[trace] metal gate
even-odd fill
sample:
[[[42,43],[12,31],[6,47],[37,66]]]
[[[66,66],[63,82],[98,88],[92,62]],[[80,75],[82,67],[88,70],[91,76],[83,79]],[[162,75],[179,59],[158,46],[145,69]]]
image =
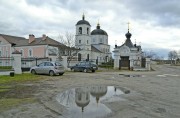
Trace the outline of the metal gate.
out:
[[[142,58],[141,66],[145,68],[146,60],[145,58]]]
[[[130,69],[130,62],[129,57],[121,57],[121,60],[119,60],[119,69]]]

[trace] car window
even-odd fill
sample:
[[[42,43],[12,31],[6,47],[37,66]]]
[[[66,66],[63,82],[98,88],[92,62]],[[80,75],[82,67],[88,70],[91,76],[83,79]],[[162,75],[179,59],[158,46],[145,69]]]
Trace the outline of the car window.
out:
[[[42,63],[37,66],[41,67],[44,66],[44,63]]]
[[[62,64],[57,62],[54,64],[57,66],[62,66]]]
[[[45,62],[45,66],[52,66],[54,65],[50,62]]]
[[[85,62],[82,62],[80,63],[82,67],[83,66],[85,65]]]

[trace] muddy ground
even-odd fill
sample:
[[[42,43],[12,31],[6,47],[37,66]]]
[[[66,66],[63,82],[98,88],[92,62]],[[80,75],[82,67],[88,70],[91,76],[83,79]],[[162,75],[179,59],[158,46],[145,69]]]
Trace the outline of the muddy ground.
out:
[[[160,65],[154,65],[153,67],[156,71],[145,72],[135,71],[121,71],[105,70],[102,72],[91,73],[73,72],[68,72],[61,76],[57,76],[51,77],[42,75],[45,79],[41,81],[31,83],[27,83],[20,85],[14,85],[15,89],[6,94],[0,96],[8,97],[27,98],[32,97],[34,101],[28,104],[24,103],[19,106],[6,110],[0,112],[0,118],[66,118],[68,117],[62,113],[67,109],[63,106],[58,103],[56,99],[57,94],[65,90],[72,88],[84,86],[99,85],[116,86],[126,91],[130,91],[130,93],[122,95],[123,101],[119,101],[104,103],[112,111],[111,115],[105,117],[112,118],[180,118],[180,66]],[[128,77],[123,75],[133,75]],[[134,75],[142,75],[140,76],[132,76]]]

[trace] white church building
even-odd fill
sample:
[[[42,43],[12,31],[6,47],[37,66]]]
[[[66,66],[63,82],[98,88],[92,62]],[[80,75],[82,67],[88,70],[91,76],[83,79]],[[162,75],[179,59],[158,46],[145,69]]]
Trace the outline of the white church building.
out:
[[[85,16],[83,14],[82,19],[83,20],[79,20],[76,25],[75,45],[75,47],[81,50],[78,53],[78,59],[79,61],[86,60],[90,60],[94,61],[99,64],[103,63],[104,62],[108,62],[112,56],[111,52],[110,51],[110,45],[108,45],[108,35],[105,31],[100,28],[100,24],[98,22],[96,29],[95,28],[92,32],[91,30],[91,26],[89,22],[85,20]]]
[[[131,69],[145,67],[145,59],[144,61],[142,57],[142,53],[143,53],[140,45],[133,44],[131,40],[131,38],[132,34],[129,31],[129,25],[128,27],[128,31],[125,35],[126,37],[126,41],[120,46],[115,45],[114,52],[113,50],[114,56],[114,69]]]

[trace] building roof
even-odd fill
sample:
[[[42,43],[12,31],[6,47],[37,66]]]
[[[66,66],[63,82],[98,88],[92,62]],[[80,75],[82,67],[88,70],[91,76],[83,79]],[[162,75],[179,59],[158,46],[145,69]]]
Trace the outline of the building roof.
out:
[[[97,48],[92,45],[91,44],[91,49],[92,51],[101,53],[103,52],[97,49]]]
[[[125,45],[129,47],[129,48],[133,48],[134,46],[130,39],[126,39],[125,43],[122,45]]]
[[[108,37],[108,34],[106,33],[107,32],[101,29],[100,28],[99,22],[97,26],[96,29],[91,32],[91,35],[107,35]]]
[[[56,47],[60,46],[64,46],[66,47],[65,45],[59,42],[54,40],[55,39],[52,39],[47,36],[45,40],[42,40],[42,37],[38,38],[35,38],[35,40],[33,42],[29,43],[29,39],[27,39],[23,37],[12,36],[3,34],[0,34],[0,36],[1,36],[5,39],[11,44],[13,45],[11,46],[17,46],[15,47],[22,46],[30,46],[41,45],[45,45],[56,46]]]
[[[91,26],[89,22],[85,20],[85,16],[83,14],[82,20],[78,21],[76,25],[81,25],[85,24]]]

